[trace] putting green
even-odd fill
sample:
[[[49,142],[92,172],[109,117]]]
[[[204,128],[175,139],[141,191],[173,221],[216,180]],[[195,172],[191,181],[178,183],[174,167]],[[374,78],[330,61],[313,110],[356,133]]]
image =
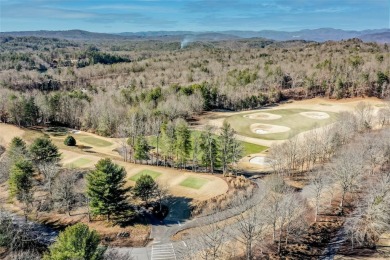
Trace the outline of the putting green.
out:
[[[102,147],[106,147],[112,145],[112,143],[102,139],[97,138],[90,136],[86,136],[88,137],[83,137],[79,139],[80,141],[88,144],[93,146]]]
[[[138,180],[142,175],[149,175],[154,180],[159,177],[162,173],[157,172],[150,170],[143,170],[139,172],[131,177],[130,176],[130,180],[134,181],[134,182]]]
[[[195,189],[199,189],[205,184],[210,181],[206,179],[194,177],[189,177],[187,178],[178,185],[182,186]]]
[[[66,166],[71,167],[80,168],[86,165],[87,164],[92,162],[93,161],[87,158],[79,158],[72,162],[67,164]]]
[[[270,121],[271,120],[252,119],[245,115],[259,113],[259,111],[250,113],[242,114],[238,114],[227,118],[226,120],[238,133],[242,135],[261,139],[270,140],[284,140],[289,138],[302,132],[327,125],[336,121],[337,113],[331,112],[323,112],[328,114],[330,118],[321,119],[317,119],[308,117],[299,113],[306,112],[322,112],[322,111],[309,110],[303,109],[280,109],[278,110],[263,110],[265,112],[282,116],[281,118]],[[288,127],[292,130],[283,132],[257,134],[251,131],[251,125],[252,125],[257,123],[268,124],[285,127]]]

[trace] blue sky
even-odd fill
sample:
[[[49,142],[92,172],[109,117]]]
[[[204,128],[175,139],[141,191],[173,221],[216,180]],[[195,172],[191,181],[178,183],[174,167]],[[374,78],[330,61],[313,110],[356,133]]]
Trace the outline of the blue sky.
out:
[[[288,31],[329,27],[344,29],[358,30],[390,27],[390,0],[234,0],[127,0],[96,1],[84,0],[0,0],[0,31],[47,30],[58,30],[79,29],[97,32],[128,32],[165,30],[170,31],[179,30],[202,31],[244,30],[284,30]]]

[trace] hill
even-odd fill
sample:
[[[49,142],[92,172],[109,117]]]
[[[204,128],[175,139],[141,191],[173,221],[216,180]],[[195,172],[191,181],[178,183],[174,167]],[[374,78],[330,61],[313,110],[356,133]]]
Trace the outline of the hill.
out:
[[[351,30],[345,30],[330,28],[320,28],[318,29],[308,29],[288,32],[286,31],[266,30],[256,31],[239,31],[235,30],[218,32],[203,32],[181,31],[158,31],[136,32],[124,32],[115,34],[90,32],[81,30],[53,31],[32,31],[10,32],[1,32],[0,36],[32,36],[48,38],[55,38],[71,40],[99,41],[104,40],[150,40],[173,41],[185,41],[186,39],[192,41],[201,41],[205,42],[237,39],[256,38],[265,38],[280,41],[298,40],[324,42],[329,40],[334,41],[345,40],[354,38],[358,38],[364,41],[372,41],[380,43],[390,43],[390,29],[381,29],[357,31]]]

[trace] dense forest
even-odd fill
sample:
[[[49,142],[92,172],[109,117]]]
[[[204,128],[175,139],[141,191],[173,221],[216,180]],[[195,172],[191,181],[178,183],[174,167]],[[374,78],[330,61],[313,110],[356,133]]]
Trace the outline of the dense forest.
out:
[[[124,118],[134,118],[138,121],[152,121],[156,118],[169,121],[178,118],[189,118],[206,110],[215,109],[241,110],[259,107],[292,98],[299,99],[322,96],[336,99],[346,97],[373,96],[384,98],[389,96],[389,63],[390,57],[388,46],[375,43],[365,43],[357,39],[338,42],[328,42],[322,43],[299,41],[278,42],[259,38],[210,42],[194,42],[181,49],[179,41],[115,41],[77,42],[46,38],[1,36],[0,59],[0,117],[1,121],[24,126],[52,123],[90,130],[109,137],[115,135]],[[149,131],[148,127],[139,131]]]

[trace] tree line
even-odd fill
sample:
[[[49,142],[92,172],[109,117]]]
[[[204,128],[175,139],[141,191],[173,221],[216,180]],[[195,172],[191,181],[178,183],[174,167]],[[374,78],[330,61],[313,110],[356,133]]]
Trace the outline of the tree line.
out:
[[[216,169],[220,169],[224,174],[234,171],[236,164],[241,158],[243,153],[243,149],[240,142],[236,140],[236,131],[225,121],[218,134],[216,134],[216,129],[210,126],[206,126],[202,131],[191,131],[186,121],[180,119],[178,120],[165,122],[159,121],[154,121],[150,130],[153,135],[149,139],[153,145],[153,150],[151,150],[151,146],[148,141],[148,137],[143,135],[132,125],[128,127],[124,126],[118,136],[121,137],[119,142],[120,144],[119,152],[122,156],[124,161],[132,161],[135,163],[149,162],[153,164],[174,167],[181,169],[190,168],[194,173],[202,169],[202,168],[208,172],[214,173]]]

